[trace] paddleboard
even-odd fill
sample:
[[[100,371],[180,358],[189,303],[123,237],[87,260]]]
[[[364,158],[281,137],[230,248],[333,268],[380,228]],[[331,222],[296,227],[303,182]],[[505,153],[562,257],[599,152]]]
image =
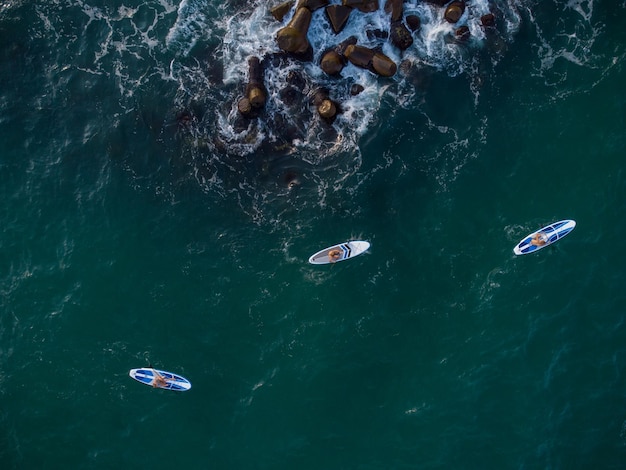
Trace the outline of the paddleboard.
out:
[[[191,383],[185,378],[179,375],[167,371],[152,369],[154,368],[140,368],[138,369],[131,369],[129,372],[129,376],[138,381],[146,385],[153,386],[155,374],[159,374],[166,380],[167,384],[163,385],[157,384],[156,388],[178,391],[185,391],[191,389]]]
[[[368,250],[370,246],[370,243],[366,241],[350,241],[328,247],[317,252],[309,257],[309,263],[318,265],[334,263],[352,258],[361,254]],[[331,258],[331,251],[334,256]]]
[[[517,255],[529,254],[537,251],[556,242],[571,232],[577,224],[574,220],[563,220],[546,226],[535,232],[528,235],[515,246],[513,251]],[[533,239],[535,237],[539,240],[544,242],[544,244],[533,244]]]

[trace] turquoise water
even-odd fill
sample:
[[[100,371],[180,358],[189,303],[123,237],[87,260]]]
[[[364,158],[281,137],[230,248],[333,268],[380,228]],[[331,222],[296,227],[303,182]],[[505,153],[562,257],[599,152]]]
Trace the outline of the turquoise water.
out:
[[[488,6],[499,14],[498,42],[482,38],[461,49],[424,38],[405,54],[419,70],[382,83],[366,74],[355,77],[367,86],[363,97],[344,103],[346,114],[330,129],[305,120],[298,142],[284,142],[272,103],[256,129],[236,134],[230,107],[241,92],[240,73],[249,50],[271,50],[275,24],[252,28],[265,5],[174,0],[97,2],[71,1],[0,2],[0,175],[2,198],[0,249],[0,456],[4,468],[127,468],[304,469],[536,469],[622,469],[626,464],[626,303],[623,242],[626,181],[622,165],[626,143],[626,22],[624,1],[475,1],[476,12]],[[573,218],[579,225],[565,240],[534,255],[515,257],[511,249],[524,235],[552,221]],[[128,378],[128,370],[149,364],[187,376],[194,387],[184,394],[151,389]],[[371,251],[348,262],[322,267],[309,265],[306,258],[324,246],[350,239],[370,240]],[[328,85],[339,96],[352,75]],[[406,2],[405,11],[420,10],[420,2]]]

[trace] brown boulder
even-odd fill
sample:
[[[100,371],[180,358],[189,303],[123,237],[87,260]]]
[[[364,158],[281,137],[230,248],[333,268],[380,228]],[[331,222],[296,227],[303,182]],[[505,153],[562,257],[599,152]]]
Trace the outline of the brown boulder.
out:
[[[330,119],[334,118],[337,113],[337,109],[334,103],[329,99],[324,99],[317,109],[320,116],[326,119]]]
[[[345,52],[346,48],[350,45],[356,45],[357,41],[357,40],[356,36],[350,36],[345,40],[340,43],[335,49],[338,53],[339,54],[345,57]]]
[[[320,66],[325,73],[329,75],[338,75],[344,67],[344,60],[342,56],[335,50],[330,50],[323,54],[320,64]]]
[[[386,77],[390,77],[396,74],[397,68],[396,64],[388,57],[380,52],[376,52],[372,60],[372,67],[375,72],[381,76]]]
[[[329,0],[299,0],[297,5],[297,9],[301,8],[302,7],[307,8],[312,12],[318,9],[329,5]]]
[[[244,97],[239,100],[238,105],[238,110],[241,114],[245,116],[249,116],[252,112],[252,107],[248,99]]]
[[[326,7],[325,12],[328,18],[332,28],[335,34],[336,34],[342,31],[346,24],[350,15],[352,8],[347,6],[339,5],[331,5]]]
[[[465,10],[465,3],[462,1],[453,1],[446,9],[444,15],[445,20],[450,23],[454,23],[458,22],[460,18],[463,14]]]
[[[261,108],[265,105],[266,99],[266,93],[264,83],[263,70],[260,61],[258,57],[253,56],[249,58],[248,63],[249,67],[248,74],[248,84],[246,88],[245,94],[253,108]]]
[[[342,0],[342,5],[350,7],[355,8],[364,13],[369,13],[377,11],[379,8],[378,0]]]
[[[289,0],[282,3],[270,9],[270,12],[277,21],[281,22],[286,14],[289,13],[295,2],[295,0]]]
[[[312,13],[308,8],[299,8],[294,15],[291,21],[283,28],[278,31],[276,37],[279,48],[286,52],[299,54],[304,53],[311,47],[307,37],[308,29],[310,25]]]
[[[406,27],[402,21],[396,21],[391,23],[390,32],[390,39],[393,45],[397,47],[401,50],[405,50],[413,44],[413,39],[410,32]]]
[[[265,92],[263,88],[256,85],[250,85],[247,91],[246,95],[252,107],[259,109],[265,106],[266,100],[266,96]]]
[[[391,77],[397,72],[397,65],[388,57],[381,52],[361,46],[353,45],[349,45],[345,51],[345,56],[350,62],[356,66],[367,69],[379,75],[386,77]]]
[[[391,23],[401,20],[403,13],[403,0],[386,0],[384,8],[385,12],[391,14]]]
[[[366,47],[355,45],[348,45],[345,50],[345,56],[350,62],[356,66],[363,68],[369,68],[375,53],[376,52]]]
[[[253,84],[262,85],[264,78],[263,74],[263,70],[259,57],[253,56],[248,59],[248,83]]]

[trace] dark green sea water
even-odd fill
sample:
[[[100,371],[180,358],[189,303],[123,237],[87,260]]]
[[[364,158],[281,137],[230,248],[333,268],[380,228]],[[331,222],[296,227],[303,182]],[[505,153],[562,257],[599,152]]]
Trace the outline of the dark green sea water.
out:
[[[237,25],[254,23],[260,3],[163,0],[3,0],[0,9],[0,467],[10,469],[83,468],[342,469],[626,469],[626,173],[626,4],[623,0],[497,1],[488,4],[502,18],[518,18],[516,26],[500,21],[498,39],[469,47],[453,65],[425,56],[416,76],[395,78],[371,106],[336,124],[343,142],[337,151],[315,127],[296,149],[280,155],[277,144],[242,150],[241,142],[224,138],[229,108],[241,86],[229,76],[234,55],[227,50]],[[578,226],[565,240],[534,255],[515,257],[511,248],[527,233],[559,219],[576,219]],[[150,364],[185,375],[194,384],[190,392],[176,393],[144,387],[128,377],[128,369]],[[350,239],[370,240],[372,247],[364,256],[332,266],[312,267],[306,258],[322,247]],[[289,190],[286,183],[295,174],[300,184]]]

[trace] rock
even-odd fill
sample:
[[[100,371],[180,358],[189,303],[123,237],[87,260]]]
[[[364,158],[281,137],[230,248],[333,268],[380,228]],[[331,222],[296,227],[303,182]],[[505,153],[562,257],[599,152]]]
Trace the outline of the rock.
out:
[[[319,88],[314,91],[312,99],[312,103],[317,109],[319,115],[326,121],[330,123],[334,120],[339,110],[337,103],[330,99],[329,95],[329,91],[325,88]]]
[[[391,23],[401,20],[403,15],[403,0],[387,0],[384,7],[384,11],[391,14]]]
[[[382,39],[387,39],[389,35],[387,32],[379,29],[373,30],[369,30],[369,28],[366,32],[367,37],[371,40]]]
[[[279,91],[279,95],[281,100],[285,105],[290,107],[295,105],[302,97],[302,92],[293,86],[289,85]]]
[[[295,0],[289,0],[276,6],[270,9],[270,12],[277,21],[282,22],[285,16],[291,9],[295,3]]]
[[[330,23],[334,33],[337,34],[342,31],[345,26],[352,11],[352,8],[347,6],[341,5],[331,5],[326,7],[325,12]]]
[[[444,18],[447,22],[451,23],[455,23],[459,21],[465,10],[465,3],[462,1],[453,1],[446,9],[444,14]]]
[[[342,0],[342,5],[350,7],[355,8],[364,13],[370,13],[378,10],[379,8],[378,0]]]
[[[352,84],[350,88],[350,94],[351,96],[355,96],[359,94],[363,91],[364,91],[364,87],[362,85],[358,84]]]
[[[487,13],[489,14],[482,15],[480,19],[481,23],[481,25],[485,28],[491,28],[495,27],[495,15],[492,13]]]
[[[469,27],[465,26],[461,26],[455,30],[455,37],[457,41],[462,42],[469,40],[470,36],[470,31]]]
[[[303,7],[308,9],[312,12],[320,8],[325,7],[329,5],[329,0],[299,0],[297,5],[297,9]]]
[[[390,39],[393,45],[397,47],[401,50],[405,50],[410,47],[413,43],[413,39],[410,32],[406,27],[403,22],[399,20],[391,23],[390,32]]]
[[[248,99],[244,97],[239,100],[238,105],[238,111],[244,116],[249,116],[252,112],[252,107],[249,100]]]
[[[375,72],[384,77],[390,77],[396,74],[397,68],[396,64],[387,56],[380,52],[376,52],[372,60],[372,67]]]
[[[246,86],[243,98],[238,101],[238,110],[242,116],[249,118],[257,116],[259,110],[265,106],[266,100],[266,90],[264,84],[263,69],[259,59],[253,56],[249,58],[248,62],[249,68],[248,74],[249,80]]]
[[[350,36],[345,40],[340,43],[335,49],[337,53],[345,57],[345,52],[346,48],[350,45],[356,45],[358,39],[354,36]]]
[[[297,172],[292,170],[288,170],[283,174],[282,179],[283,183],[290,189],[292,189],[300,185],[301,183],[300,179]]]
[[[336,50],[330,50],[323,54],[321,61],[320,66],[325,73],[332,76],[340,73],[343,68],[345,64],[344,59]]]
[[[252,107],[259,109],[265,106],[266,100],[266,95],[264,90],[260,87],[256,85],[249,85],[246,95]]]
[[[420,29],[421,25],[421,21],[419,17],[415,15],[408,15],[406,18],[406,22],[409,29],[414,32]]]
[[[259,57],[253,56],[248,59],[248,80],[250,84],[262,85],[264,80],[263,73],[263,69],[260,62]]]
[[[331,119],[335,117],[337,113],[336,105],[329,99],[324,99],[318,107],[318,112],[322,118],[327,119]]]
[[[376,52],[366,47],[354,45],[348,45],[345,50],[345,56],[350,62],[356,66],[363,68],[369,68],[375,53]]]
[[[287,83],[293,86],[301,91],[305,88],[306,84],[306,80],[305,79],[300,72],[292,70],[288,74],[286,78]]]
[[[248,74],[249,80],[245,94],[253,108],[261,108],[265,105],[266,99],[266,93],[263,81],[263,70],[261,66],[259,58],[253,56],[248,60],[249,70]]]
[[[353,45],[349,45],[345,51],[345,56],[350,62],[356,66],[367,69],[382,76],[389,77],[394,75],[397,70],[396,64],[388,57],[381,52],[361,46]]]
[[[279,48],[286,52],[301,54],[306,53],[310,48],[310,44],[307,37],[308,29],[310,25],[312,13],[308,8],[298,8],[291,21],[283,28],[278,31],[276,37]]]

